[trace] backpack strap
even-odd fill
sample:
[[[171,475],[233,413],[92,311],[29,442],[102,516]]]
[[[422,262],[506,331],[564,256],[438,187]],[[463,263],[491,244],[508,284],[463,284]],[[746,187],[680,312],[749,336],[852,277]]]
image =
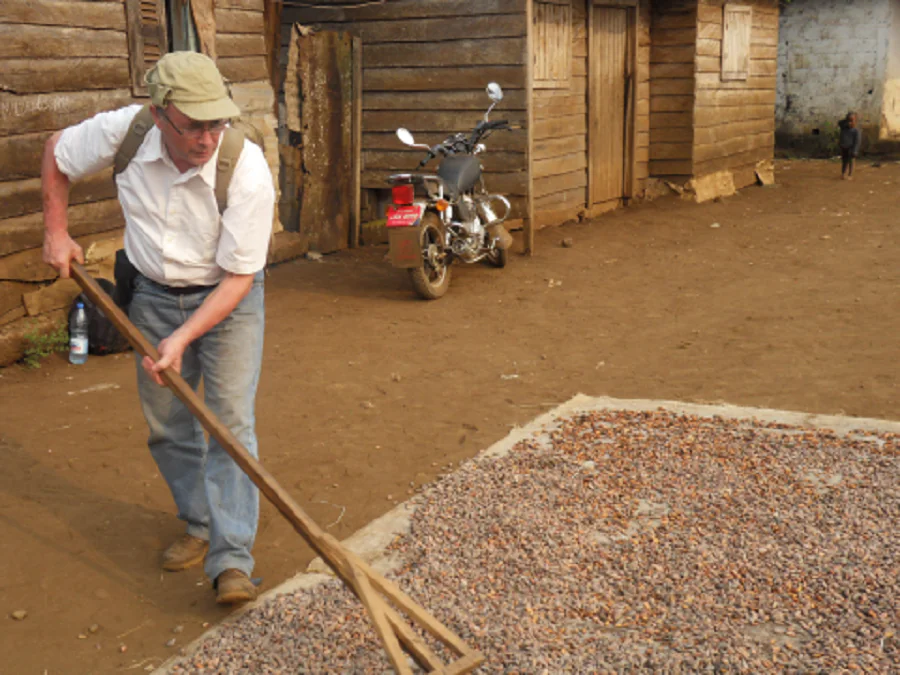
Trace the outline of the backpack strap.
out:
[[[215,195],[220,215],[224,212],[227,206],[227,193],[234,170],[243,148],[245,135],[241,130],[229,127],[224,130],[224,137],[219,148],[216,168],[215,189]]]
[[[133,119],[124,138],[117,151],[114,158],[114,176],[124,172],[142,144],[147,133],[155,124],[149,104],[143,106]]]

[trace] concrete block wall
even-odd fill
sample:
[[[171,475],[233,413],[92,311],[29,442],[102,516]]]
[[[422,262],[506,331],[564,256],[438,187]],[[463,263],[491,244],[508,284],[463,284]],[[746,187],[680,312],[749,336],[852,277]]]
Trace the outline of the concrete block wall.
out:
[[[836,124],[850,109],[859,114],[867,143],[879,138],[886,83],[894,31],[894,9],[900,0],[794,0],[783,6],[780,18],[776,110],[776,131],[779,143],[787,139],[802,140],[806,137],[825,146],[835,132]]]

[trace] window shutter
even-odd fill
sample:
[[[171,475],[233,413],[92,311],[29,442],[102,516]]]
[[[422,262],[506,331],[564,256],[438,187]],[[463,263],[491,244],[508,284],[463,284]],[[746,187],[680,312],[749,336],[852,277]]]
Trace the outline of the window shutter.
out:
[[[572,11],[571,0],[535,0],[533,7],[533,38],[534,64],[533,83],[535,88],[564,88],[569,86],[572,66]]]
[[[750,64],[752,18],[752,10],[750,6],[725,5],[723,18],[722,61],[721,80],[747,80],[749,76]]]
[[[148,89],[144,82],[144,75],[168,49],[168,42],[166,16],[166,0],[125,0],[129,49],[130,70],[132,82],[132,92],[135,97],[145,97],[149,95]]]

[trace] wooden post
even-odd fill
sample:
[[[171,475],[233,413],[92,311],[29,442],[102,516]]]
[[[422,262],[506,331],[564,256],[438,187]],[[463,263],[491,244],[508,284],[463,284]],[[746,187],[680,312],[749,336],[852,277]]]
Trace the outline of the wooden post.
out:
[[[362,107],[363,87],[362,64],[362,39],[358,37],[353,37],[351,49],[352,69],[352,147],[351,170],[352,174],[351,189],[352,197],[350,219],[350,246],[355,248],[360,245],[361,222],[361,186],[362,164],[361,160],[362,144]]]
[[[410,672],[400,648],[400,642],[418,663],[429,672],[437,672],[457,675],[469,672],[485,661],[480,653],[469,648],[463,641],[417,604],[394,584],[381,576],[316,524],[213,413],[179,373],[169,368],[160,373],[163,381],[187,407],[209,433],[305,540],[360,599],[369,612],[377,632],[396,671],[401,674]],[[158,362],[159,353],[79,263],[72,261],[70,267],[71,275],[92,302],[99,307],[139,354]],[[412,620],[461,658],[443,666],[421,642],[412,630],[382,596],[386,596]]]
[[[526,0],[526,79],[527,133],[526,187],[527,195],[527,211],[525,223],[525,252],[531,256],[534,251],[534,229],[535,221],[534,198],[534,94],[534,13],[533,0]]]

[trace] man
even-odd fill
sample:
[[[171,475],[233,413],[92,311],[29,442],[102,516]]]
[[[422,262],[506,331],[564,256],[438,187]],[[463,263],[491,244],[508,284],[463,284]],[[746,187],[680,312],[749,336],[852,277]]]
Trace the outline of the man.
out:
[[[164,384],[159,373],[171,366],[195,389],[203,378],[206,404],[253,455],[257,456],[254,407],[261,362],[264,324],[263,273],[273,216],[274,190],[270,172],[261,149],[246,139],[228,186],[227,205],[220,215],[214,191],[219,144],[228,120],[239,114],[213,61],[197,52],[176,52],[165,55],[147,75],[154,124],[126,168],[115,177],[125,219],[125,252],[137,271],[129,318],[158,349],[160,361],[137,357],[138,390],[149,429],[149,448],[173,495],[179,517],[187,523],[186,533],[164,552],[162,568],[173,572],[203,563],[221,604],[248,601],[257,595],[250,578],[254,562],[251,551],[258,523],[258,490],[214,439],[207,444],[200,424]],[[44,260],[68,278],[70,260],[83,261],[83,252],[66,231],[69,181],[109,167],[141,105],[99,114],[52,136],[46,144],[42,168],[45,231]]]

